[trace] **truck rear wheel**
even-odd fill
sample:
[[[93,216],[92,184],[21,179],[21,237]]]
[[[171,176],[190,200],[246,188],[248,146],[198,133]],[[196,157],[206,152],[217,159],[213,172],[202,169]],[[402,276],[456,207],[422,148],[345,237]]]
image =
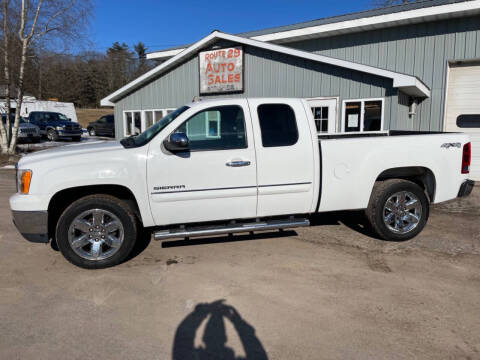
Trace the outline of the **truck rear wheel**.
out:
[[[66,259],[75,265],[83,268],[94,269],[110,267],[118,264],[127,258],[134,246],[137,236],[137,223],[136,218],[130,207],[121,200],[109,195],[91,195],[82,198],[71,204],[60,216],[56,229],[56,239],[58,247]]]
[[[397,241],[401,241],[411,239],[420,233],[425,226],[429,213],[429,202],[422,188],[416,184],[410,181],[399,179],[388,179],[390,180],[380,181],[375,184],[366,213],[368,219],[370,224],[377,235],[386,240]]]

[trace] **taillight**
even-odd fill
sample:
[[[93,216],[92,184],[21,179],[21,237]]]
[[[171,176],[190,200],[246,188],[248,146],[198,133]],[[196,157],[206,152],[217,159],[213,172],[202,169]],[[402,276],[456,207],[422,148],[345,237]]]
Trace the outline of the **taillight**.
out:
[[[464,144],[463,149],[462,157],[461,172],[463,174],[469,174],[469,170],[471,161],[471,143],[469,142]]]

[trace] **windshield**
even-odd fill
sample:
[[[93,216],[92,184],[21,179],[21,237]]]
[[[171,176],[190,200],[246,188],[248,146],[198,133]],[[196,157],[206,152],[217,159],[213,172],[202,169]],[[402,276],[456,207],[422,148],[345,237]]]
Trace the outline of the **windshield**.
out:
[[[169,124],[181,114],[189,108],[188,106],[183,106],[178,108],[164,117],[139,135],[135,137],[129,137],[122,140],[122,144],[126,147],[139,147],[145,145]]]
[[[46,121],[69,121],[69,120],[65,115],[61,113],[51,112],[45,112],[43,113],[38,113],[40,114],[39,117],[44,119]]]

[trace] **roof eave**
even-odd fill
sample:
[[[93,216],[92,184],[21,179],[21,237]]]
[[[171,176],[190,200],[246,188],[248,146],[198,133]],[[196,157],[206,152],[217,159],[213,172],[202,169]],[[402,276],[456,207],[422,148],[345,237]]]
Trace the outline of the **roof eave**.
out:
[[[409,94],[418,93],[420,97],[430,97],[430,91],[426,85],[419,81],[416,77],[370,66],[308,52],[287,47],[272,43],[268,43],[260,41],[214,31],[210,34],[175,56],[164,62],[101,100],[100,104],[103,106],[112,106],[115,101],[157,76],[177,65],[182,59],[191,55],[215,41],[221,39],[254,47],[262,48],[268,50],[327,64],[392,79],[394,88],[405,88],[405,92]]]

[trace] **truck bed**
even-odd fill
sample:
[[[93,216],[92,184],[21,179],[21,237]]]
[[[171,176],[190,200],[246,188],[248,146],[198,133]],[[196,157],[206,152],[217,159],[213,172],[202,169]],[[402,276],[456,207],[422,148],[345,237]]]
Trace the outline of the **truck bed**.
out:
[[[467,177],[460,174],[461,168],[462,150],[459,144],[464,144],[469,138],[463,133],[455,133],[420,131],[400,131],[393,130],[384,132],[348,133],[318,136],[320,155],[320,199],[317,212],[348,210],[348,209],[363,209],[367,207],[371,191],[376,181],[381,178],[384,169],[399,169],[409,168],[428,169],[434,174],[435,190],[432,202],[436,203],[448,200],[456,197],[462,181]]]

